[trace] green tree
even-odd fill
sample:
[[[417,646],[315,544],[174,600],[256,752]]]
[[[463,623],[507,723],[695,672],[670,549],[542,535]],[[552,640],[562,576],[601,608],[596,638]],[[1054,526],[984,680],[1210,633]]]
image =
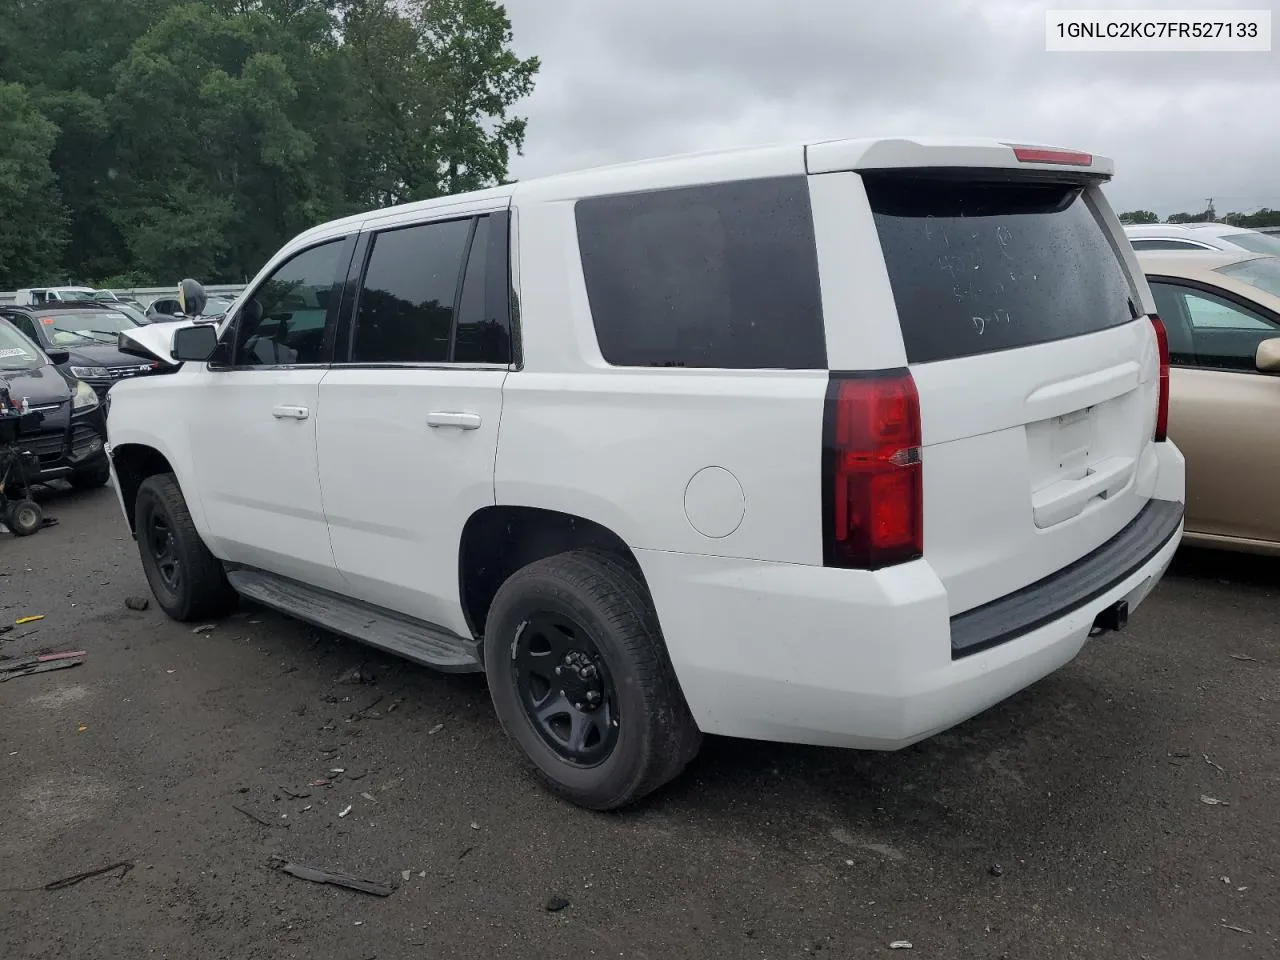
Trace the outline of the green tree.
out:
[[[14,83],[0,83],[0,209],[0,288],[8,289],[53,280],[66,239],[66,213],[56,187],[50,160],[58,134],[58,127],[41,113],[24,87]]]
[[[1166,218],[1165,222],[1173,224],[1192,223],[1208,222],[1212,220],[1211,212],[1207,210],[1195,213],[1189,213],[1183,212],[1173,214]]]
[[[1119,214],[1119,218],[1123,224],[1154,224],[1159,222],[1159,218],[1156,213],[1148,210],[1135,210]]]

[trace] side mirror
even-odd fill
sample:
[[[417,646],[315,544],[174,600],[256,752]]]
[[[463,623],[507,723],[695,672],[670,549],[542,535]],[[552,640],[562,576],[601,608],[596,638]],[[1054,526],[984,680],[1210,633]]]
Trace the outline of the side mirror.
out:
[[[171,354],[174,360],[201,362],[207,361],[212,355],[218,344],[218,336],[216,327],[204,323],[177,329],[173,335],[173,344]]]
[[[1255,358],[1255,366],[1258,371],[1271,373],[1280,372],[1280,336],[1261,341],[1257,346]]]
[[[207,295],[202,285],[192,279],[184,279],[179,286],[178,297],[182,314],[188,317],[196,317],[200,315],[207,303]]]
[[[45,351],[48,358],[53,365],[61,365],[70,361],[70,350],[63,348],[52,347]]]

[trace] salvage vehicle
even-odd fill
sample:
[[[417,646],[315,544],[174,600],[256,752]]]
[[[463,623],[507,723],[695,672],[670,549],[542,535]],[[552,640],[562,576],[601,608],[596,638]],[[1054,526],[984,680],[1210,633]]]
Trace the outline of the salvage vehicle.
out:
[[[559,794],[592,809],[626,806],[680,774],[706,734],[883,750],[899,749],[966,720],[1070,662],[1091,638],[1122,628],[1171,563],[1182,531],[1184,460],[1166,434],[1168,357],[1148,287],[1102,190],[1113,165],[1088,153],[976,139],[895,139],[806,143],[672,158],[538,179],[371,212],[324,224],[293,238],[269,261],[222,324],[131,330],[126,350],[182,369],[116,385],[108,430],[116,489],[157,603],[175,620],[204,620],[229,611],[239,595],[443,671],[484,671],[499,720],[536,773]]]
[[[1263,231],[1216,222],[1203,223],[1126,225],[1124,230],[1134,249],[1140,252],[1149,251],[1220,251],[1242,253],[1249,252],[1266,255],[1280,255],[1280,239]]]
[[[36,416],[23,416],[15,443],[26,457],[20,483],[16,471],[7,480],[12,490],[28,485],[62,479],[81,489],[105,486],[111,477],[105,449],[106,424],[101,402],[96,392],[87,384],[66,373],[67,351],[56,347],[44,352],[8,320],[0,315],[0,383],[14,403],[21,405],[22,413]]]
[[[121,353],[117,348],[119,333],[139,327],[127,313],[116,307],[107,307],[97,303],[51,303],[36,307],[0,307],[0,315],[7,319],[46,352],[56,351],[67,359],[57,362],[67,375],[90,385],[104,399],[111,386],[121,380],[157,372],[162,365],[154,361],[140,362],[138,358]]]
[[[1160,316],[1167,330],[1171,364],[1170,435],[1188,457],[1185,542],[1198,546],[1280,556],[1280,502],[1275,493],[1280,471],[1280,258],[1243,252],[1166,252],[1139,253]]]

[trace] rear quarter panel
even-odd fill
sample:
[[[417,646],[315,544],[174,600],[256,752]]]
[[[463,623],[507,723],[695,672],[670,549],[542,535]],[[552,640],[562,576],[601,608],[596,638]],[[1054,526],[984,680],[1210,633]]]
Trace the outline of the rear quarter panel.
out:
[[[591,519],[611,529],[633,548],[821,564],[820,451],[826,371],[734,371],[610,367],[599,354],[580,262],[572,201],[518,203],[516,222],[524,365],[506,380],[495,480],[496,503],[550,509]]]

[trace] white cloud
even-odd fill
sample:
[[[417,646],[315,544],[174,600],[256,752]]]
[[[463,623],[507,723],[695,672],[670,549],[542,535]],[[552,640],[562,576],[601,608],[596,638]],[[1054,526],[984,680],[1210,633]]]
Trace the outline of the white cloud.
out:
[[[506,0],[519,53],[539,55],[543,64],[535,93],[519,110],[530,119],[524,156],[512,160],[512,175],[522,177],[691,150],[812,137],[938,134],[986,135],[1078,147],[1115,158],[1118,177],[1108,190],[1117,208],[1148,207],[1164,213],[1201,208],[1212,195],[1219,211],[1280,205],[1280,136],[1270,104],[1280,103],[1280,53],[1048,53],[1044,50],[1045,8],[1133,8],[1138,3],[1005,0],[807,0],[793,5],[769,0]],[[1257,0],[1198,0],[1174,6],[1223,9],[1263,7]]]

